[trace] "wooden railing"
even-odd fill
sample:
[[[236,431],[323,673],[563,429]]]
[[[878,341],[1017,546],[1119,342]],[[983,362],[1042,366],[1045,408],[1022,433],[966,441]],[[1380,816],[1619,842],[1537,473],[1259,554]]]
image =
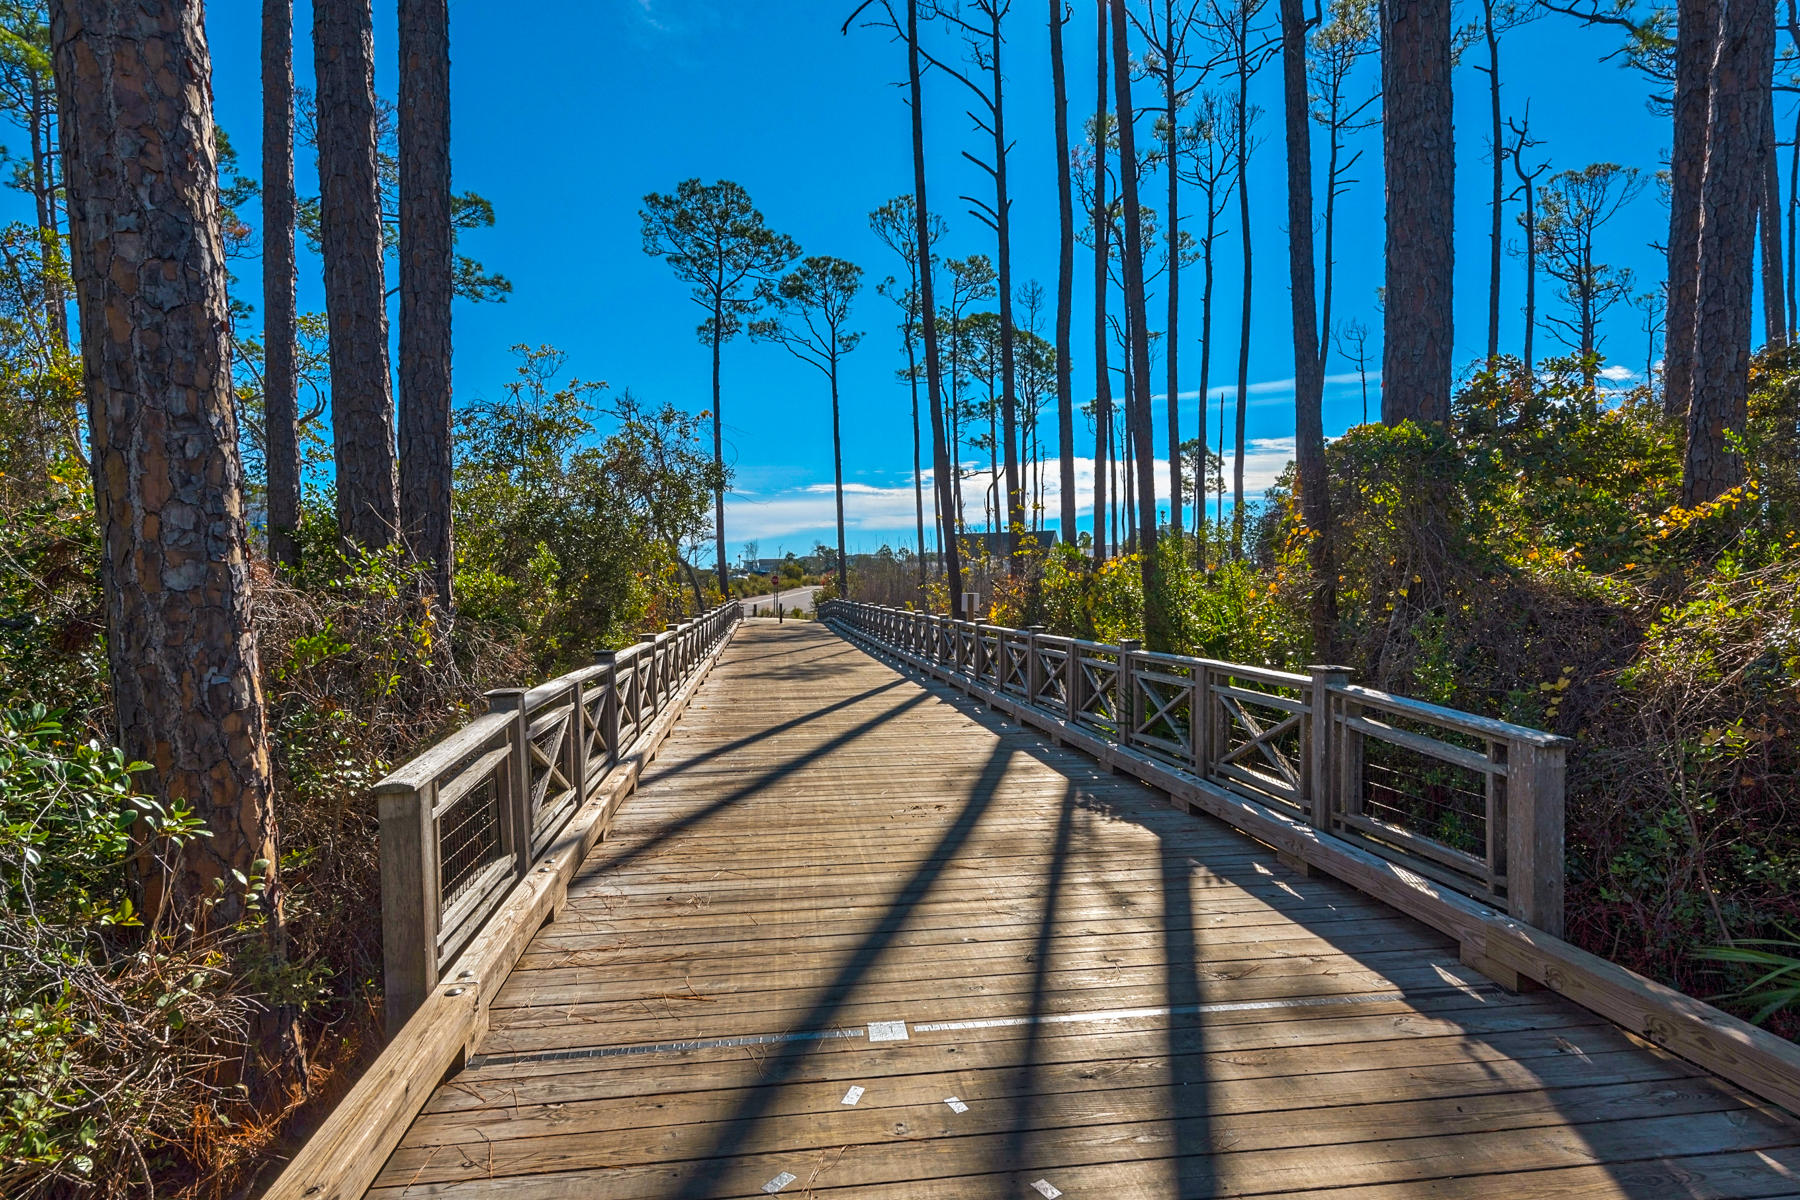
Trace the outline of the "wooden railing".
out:
[[[1563,933],[1563,793],[1566,738],[1358,686],[1343,667],[1317,666],[1302,674],[1194,657],[1148,652],[1133,640],[1117,645],[846,601],[829,601],[820,614],[890,648],[996,693],[1346,841],[1555,935]]]
[[[739,605],[734,601],[622,650],[599,654],[597,663],[529,689],[502,689],[487,693],[489,711],[376,784],[380,812],[386,1023],[394,1031],[416,1010],[512,888],[530,872],[571,816],[584,805],[612,766],[634,749],[669,700],[738,621]]]
[[[821,606],[820,618],[878,654],[956,687],[971,697],[1167,794],[1173,804],[1229,822],[1303,871],[1321,871],[1457,940],[1462,961],[1512,989],[1542,985],[1774,1103],[1800,1113],[1800,1046],[1566,942],[1562,930],[1564,740],[1536,731],[1355,686],[1344,668],[1321,666],[1299,674],[1112,645],[835,600]]]

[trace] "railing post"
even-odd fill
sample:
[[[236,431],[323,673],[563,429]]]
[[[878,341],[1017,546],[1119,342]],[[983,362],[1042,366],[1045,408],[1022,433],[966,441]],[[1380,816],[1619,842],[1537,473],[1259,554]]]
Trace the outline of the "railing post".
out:
[[[1138,690],[1135,680],[1135,657],[1142,647],[1142,639],[1121,639],[1118,645],[1119,663],[1115,681],[1115,719],[1119,745],[1130,746],[1138,730],[1141,712]]]
[[[1037,642],[1039,636],[1046,631],[1047,625],[1033,625],[1028,627],[1025,634],[1026,672],[1026,703],[1036,705],[1044,682],[1044,675]]]
[[[580,681],[572,684],[570,697],[571,707],[565,742],[569,775],[574,794],[574,808],[578,810],[585,803],[587,796],[587,757],[588,743],[586,693]]]
[[[658,663],[660,645],[656,634],[641,634],[638,641],[648,648],[640,652],[634,664],[637,675],[638,701],[636,714],[639,724],[655,715],[660,691],[660,675]]]
[[[420,1005],[438,981],[437,952],[439,911],[438,842],[432,813],[435,806],[435,785],[420,791],[402,784],[382,783],[375,788],[380,820],[381,903],[384,968],[384,1026],[390,1038]]]
[[[1082,651],[1077,639],[1072,637],[1064,663],[1065,677],[1064,693],[1065,705],[1065,716],[1072,725],[1080,725],[1085,703],[1082,686],[1086,676],[1081,659]]]
[[[1211,667],[1203,661],[1196,664],[1191,673],[1192,683],[1189,714],[1193,772],[1198,778],[1205,779],[1209,772],[1213,754],[1213,722],[1211,716]]]
[[[503,801],[501,828],[505,847],[514,860],[515,878],[523,878],[530,868],[532,832],[532,765],[528,718],[524,704],[526,690],[517,688],[494,689],[486,693],[490,713],[505,712],[512,714],[507,735],[511,751],[507,760],[507,786]]]
[[[1311,709],[1307,719],[1303,761],[1305,774],[1302,780],[1302,794],[1307,805],[1310,823],[1321,831],[1330,832],[1333,824],[1335,785],[1338,757],[1333,751],[1339,743],[1332,714],[1332,690],[1348,684],[1350,668],[1328,664],[1315,664],[1308,667],[1311,677]]]
[[[606,668],[605,674],[599,677],[603,682],[604,691],[600,706],[598,721],[601,738],[607,750],[608,765],[619,760],[622,749],[619,745],[620,716],[619,709],[619,686],[615,651],[608,649],[595,652],[595,660],[597,664]]]
[[[969,676],[976,682],[980,682],[984,675],[987,654],[983,628],[987,623],[984,618],[972,618],[971,623],[973,630]]]
[[[1508,912],[1514,917],[1559,938],[1564,932],[1564,819],[1567,740],[1559,738],[1548,744],[1514,740],[1508,746],[1506,783]]]

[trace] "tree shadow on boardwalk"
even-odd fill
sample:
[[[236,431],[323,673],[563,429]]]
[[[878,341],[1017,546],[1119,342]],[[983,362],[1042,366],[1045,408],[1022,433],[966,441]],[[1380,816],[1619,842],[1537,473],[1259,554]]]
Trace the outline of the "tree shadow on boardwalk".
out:
[[[790,1026],[804,1031],[832,1027],[863,981],[907,923],[914,910],[936,887],[958,848],[968,841],[994,800],[1013,753],[1003,743],[988,760],[954,820],[940,835],[933,850],[890,897],[884,913],[837,969],[830,981],[816,992],[806,1010]],[[746,1148],[761,1122],[767,1117],[781,1087],[798,1074],[808,1056],[796,1053],[771,1058],[763,1078],[731,1115],[717,1125],[713,1141],[701,1159],[714,1164],[725,1162]],[[688,1174],[676,1196],[680,1200],[700,1200],[715,1193],[713,1172],[702,1169]],[[910,701],[893,709],[894,714],[914,706]]]
[[[781,656],[754,637],[720,674],[730,684],[645,780],[656,787],[618,840],[591,855],[565,927],[580,930],[582,905],[609,910],[594,926],[637,974],[616,985],[599,971],[557,984],[597,988],[529,1002],[534,1013],[573,1031],[543,1044],[613,1042],[608,1054],[694,1042],[711,1073],[693,1081],[664,1048],[600,1080],[524,1101],[534,1126],[509,1153],[515,1174],[481,1179],[481,1153],[466,1153],[466,1194],[608,1195],[610,1186],[655,1199],[751,1194],[776,1171],[815,1171],[792,1191],[899,1198],[1027,1195],[1046,1176],[1068,1194],[1195,1197],[1293,1191],[1309,1196],[1477,1195],[1518,1186],[1523,1173],[1570,1164],[1582,1178],[1550,1181],[1548,1192],[1641,1198],[1770,1195],[1736,1183],[1747,1153],[1692,1177],[1691,1154],[1755,1147],[1720,1130],[1742,1112],[1694,1104],[1709,1084],[1558,998],[1509,996],[1460,968],[1453,943],[1335,881],[1292,873],[1268,849],[994,713],[946,686],[871,670],[867,655],[816,626],[797,631]],[[691,969],[717,1009],[639,1013],[629,1007]],[[868,1048],[861,1022],[906,1017],[910,1043]],[[592,1135],[555,1134],[565,1098],[597,1123]],[[861,1109],[835,1106],[848,1080],[870,1085]],[[741,1057],[709,1034],[749,1035],[758,1045]],[[953,1089],[973,1104],[952,1117],[934,1099]],[[719,908],[691,923],[684,905],[716,894]],[[623,912],[601,893],[615,869]],[[530,1090],[525,1063],[505,1086]]]
[[[1365,950],[1343,935],[1342,910],[1365,910],[1370,920],[1414,924],[1408,917],[1332,879],[1307,877],[1275,864],[1275,854],[1206,814],[1180,815],[1163,793],[1133,781],[1143,803],[1105,803],[1104,813],[1154,832],[1160,840],[1161,956],[1167,1074],[1168,1194],[1185,1198],[1235,1194],[1246,1185],[1231,1161],[1231,1140],[1216,1135],[1215,1082],[1208,1073],[1209,1015],[1195,1010],[1212,1000],[1203,980],[1217,977],[1196,905],[1206,903],[1195,867],[1266,902],[1284,921],[1278,938],[1316,937],[1380,981],[1371,991],[1392,992],[1416,1013],[1393,1018],[1394,1033],[1369,1035],[1376,1042],[1432,1026],[1432,1036],[1454,1038],[1467,1054],[1457,1066],[1469,1081],[1446,1101],[1490,1093],[1539,1094],[1561,1139],[1581,1142],[1597,1188],[1634,1200],[1722,1196],[1717,1177],[1690,1173],[1688,1156],[1750,1148],[1731,1134],[1741,1115],[1707,1099],[1712,1084],[1699,1069],[1628,1040],[1614,1026],[1549,993],[1515,996],[1459,965],[1454,943],[1419,925],[1418,932],[1439,947],[1395,950],[1375,936]],[[1045,866],[1046,893],[1039,927],[1029,1013],[1042,1016],[1053,970],[1046,950],[1072,853],[1071,818],[1090,800],[1074,780],[1106,778],[1103,767],[1079,752],[1041,742],[1017,750],[1073,780],[1062,800],[1054,852]],[[1043,1026],[1033,1025],[1022,1046],[1014,1117],[996,1173],[1007,1172],[1012,1190],[1028,1186],[1037,1097],[1030,1085],[1039,1069]],[[1188,847],[1170,843],[1171,814],[1240,840],[1250,856],[1196,860]],[[1005,739],[1037,736],[949,686],[901,668],[923,688]],[[1378,1156],[1410,1139],[1480,1130],[1474,1123],[1394,1131],[1371,1121],[1368,1154]],[[1633,1056],[1655,1059],[1610,1079],[1601,1064]],[[1430,1189],[1430,1178],[1393,1180],[1387,1187]],[[1661,1119],[1663,1101],[1693,1101],[1701,1102]],[[1682,1123],[1706,1125],[1709,1132],[1691,1140],[1681,1134]],[[1371,1064],[1337,1065],[1347,1081]],[[1385,1103],[1397,1108],[1410,1101],[1390,1096]],[[1535,1132],[1521,1124],[1511,1134]]]
[[[703,825],[706,821],[755,796],[759,792],[814,763],[819,763],[900,714],[926,703],[928,696],[914,695],[837,735],[811,750],[747,779],[742,785],[702,807],[658,827],[652,836],[615,847],[607,844],[598,845],[575,877],[578,883],[626,866]],[[661,781],[766,739],[769,734],[794,729],[836,711],[847,709],[902,686],[900,681],[851,696],[772,727],[765,734],[739,739],[662,768],[644,783]]]

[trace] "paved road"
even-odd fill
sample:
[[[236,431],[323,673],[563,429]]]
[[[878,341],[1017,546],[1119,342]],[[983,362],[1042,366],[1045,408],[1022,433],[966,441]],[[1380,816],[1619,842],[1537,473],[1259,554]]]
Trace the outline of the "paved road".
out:
[[[815,595],[820,588],[816,585],[782,589],[778,598],[783,611],[789,614],[813,611]],[[743,601],[745,615],[775,616],[777,596],[765,595],[747,598]]]

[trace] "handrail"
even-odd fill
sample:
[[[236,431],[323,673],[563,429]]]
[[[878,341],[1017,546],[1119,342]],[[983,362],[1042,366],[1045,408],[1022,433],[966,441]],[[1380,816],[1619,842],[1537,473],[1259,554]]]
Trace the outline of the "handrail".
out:
[[[1304,674],[1199,657],[1145,651],[1135,640],[1113,645],[899,609],[835,600],[821,605],[821,618],[841,621],[878,643],[942,668],[956,679],[1020,699],[1032,708],[1340,838],[1554,935],[1563,933],[1565,759],[1569,741],[1553,734],[1351,684],[1347,668],[1318,664]]]
[[[373,788],[379,802],[386,1026],[394,1032],[415,1012],[513,888],[527,875],[570,817],[588,801],[612,765],[634,751],[669,701],[738,622],[741,610],[735,600],[615,653],[601,652],[595,663],[528,689],[497,689],[486,694],[489,710],[390,774]]]
[[[1537,983],[1791,1112],[1800,1113],[1800,1046],[1562,940],[1564,762],[1567,739],[1351,685],[1344,667],[1319,666],[1303,677],[1190,658],[1174,664],[1127,645],[1107,647],[1018,630],[836,600],[821,607],[820,618],[878,653],[940,680],[1166,793],[1174,804],[1217,817],[1275,850],[1285,862],[1305,871],[1320,870],[1457,940],[1462,961],[1514,990]],[[1487,835],[1475,854],[1394,818],[1393,785],[1370,778],[1398,770],[1403,755],[1482,776]],[[1099,660],[1111,697],[1130,696],[1122,726],[1084,694],[1091,672],[1067,666],[1082,659]],[[1026,684],[1001,688],[977,647],[995,645],[1003,658],[1020,645]],[[1237,721],[1245,713],[1262,731],[1253,737]],[[1001,668],[1009,684],[1017,678],[1016,657]],[[1138,670],[1138,661],[1154,657],[1161,671]],[[1150,694],[1135,682],[1152,678],[1161,691]],[[1221,741],[1228,722],[1238,735]]]

